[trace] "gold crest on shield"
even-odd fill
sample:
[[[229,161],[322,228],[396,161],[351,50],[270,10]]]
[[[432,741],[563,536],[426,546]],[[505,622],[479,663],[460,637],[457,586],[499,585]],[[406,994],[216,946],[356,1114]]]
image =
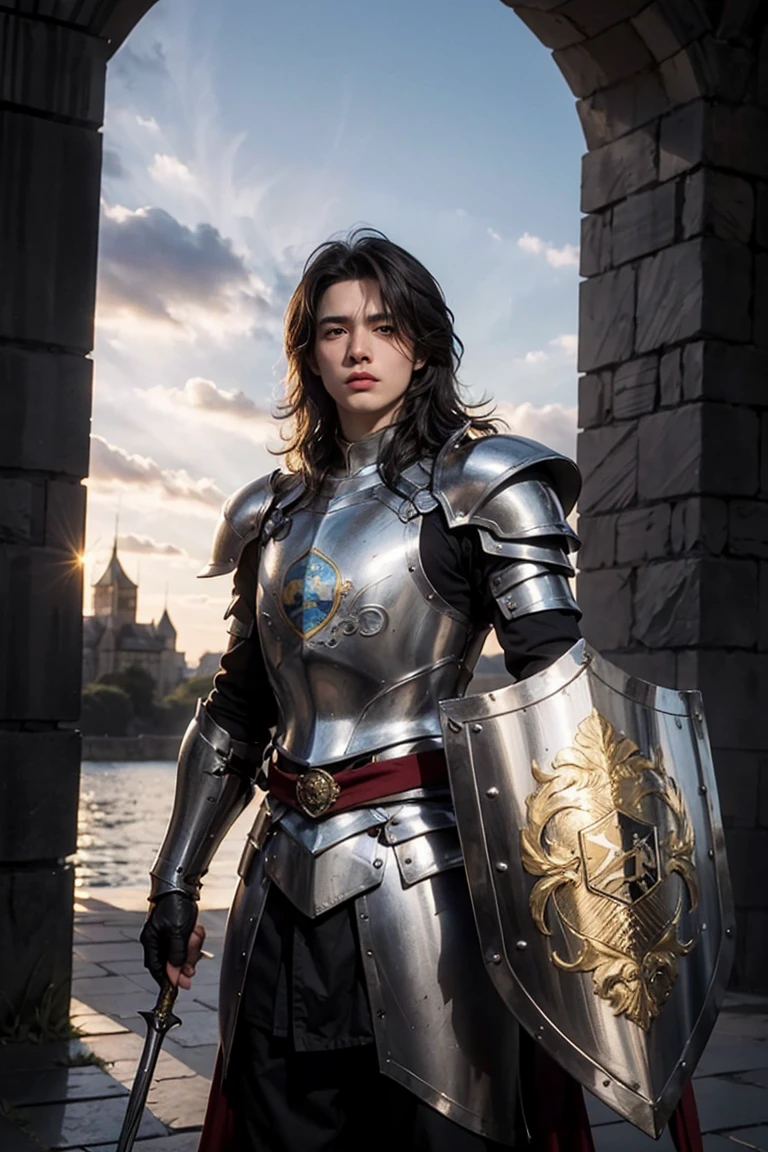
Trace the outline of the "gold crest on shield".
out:
[[[623,1015],[646,1031],[671,993],[677,976],[678,957],[691,951],[695,942],[680,940],[679,927],[686,900],[690,911],[695,909],[698,894],[693,831],[681,791],[665,770],[659,748],[650,762],[635,745],[595,709],[577,728],[573,747],[561,750],[553,759],[551,773],[532,763],[533,776],[539,786],[526,800],[528,821],[521,833],[522,864],[537,879],[530,894],[529,909],[540,933],[553,935],[546,919],[548,904],[559,921],[566,956],[553,949],[550,957],[556,966],[569,972],[592,972],[595,994],[611,1003],[615,1015]]]

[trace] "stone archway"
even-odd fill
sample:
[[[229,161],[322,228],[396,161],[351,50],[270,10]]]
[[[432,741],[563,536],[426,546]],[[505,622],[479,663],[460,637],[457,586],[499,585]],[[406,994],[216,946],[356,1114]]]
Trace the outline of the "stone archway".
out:
[[[504,0],[548,48],[574,93],[588,149],[584,159],[580,338],[579,459],[584,475],[580,593],[589,639],[627,669],[665,684],[704,691],[719,776],[739,919],[738,983],[766,987],[761,959],[768,943],[768,902],[760,871],[768,862],[768,737],[759,707],[768,696],[768,154],[768,13],[759,0]],[[108,59],[156,0],[7,0],[0,8],[0,372],[4,405],[0,434],[0,942],[9,1012],[33,1008],[49,984],[58,990],[54,1011],[64,1017],[68,998],[73,882],[65,859],[75,848],[80,743],[74,729],[79,709],[82,574],[72,560],[82,547],[89,416],[104,86]]]

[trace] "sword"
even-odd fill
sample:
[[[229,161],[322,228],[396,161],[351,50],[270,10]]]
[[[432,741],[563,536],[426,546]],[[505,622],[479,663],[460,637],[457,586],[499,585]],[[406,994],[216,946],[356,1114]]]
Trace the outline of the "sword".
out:
[[[129,1098],[127,1109],[115,1152],[131,1152],[137,1134],[162,1043],[166,1033],[182,1022],[172,1011],[179,989],[165,978],[153,1010],[140,1012],[147,1025],[147,1034]]]

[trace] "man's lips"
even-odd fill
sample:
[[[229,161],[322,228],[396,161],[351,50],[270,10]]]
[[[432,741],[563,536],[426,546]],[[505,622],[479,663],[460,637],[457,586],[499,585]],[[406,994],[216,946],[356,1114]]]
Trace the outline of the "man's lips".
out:
[[[347,379],[346,383],[348,387],[358,390],[363,390],[371,388],[377,382],[377,378],[368,373],[362,373],[360,374],[354,374]]]

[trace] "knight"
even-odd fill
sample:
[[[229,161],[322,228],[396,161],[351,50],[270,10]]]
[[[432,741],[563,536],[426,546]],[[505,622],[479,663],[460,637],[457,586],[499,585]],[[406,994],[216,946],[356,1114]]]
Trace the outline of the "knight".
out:
[[[456,376],[462,349],[441,290],[423,264],[379,233],[365,230],[321,246],[309,260],[286,313],[287,415],[294,421],[287,468],[247,484],[226,502],[203,577],[234,576],[228,646],[210,696],[200,704],[181,745],[173,814],[151,873],[150,912],[142,934],[147,966],[160,983],[170,963],[187,987],[194,972],[196,904],[205,872],[224,835],[259,790],[258,810],[239,865],[239,884],[228,921],[220,989],[220,1049],[201,1148],[307,1152],[368,1146],[463,1152],[519,1147],[587,1150],[592,1143],[579,1081],[642,1127],[657,1110],[647,1031],[592,990],[602,939],[594,915],[629,932],[646,915],[678,965],[694,905],[693,818],[651,748],[640,748],[642,723],[611,726],[610,667],[584,649],[571,582],[578,540],[568,520],[580,489],[572,461],[536,442],[508,434],[462,399]],[[567,772],[567,740],[600,767],[580,787],[595,803],[580,823],[543,793],[552,772]],[[480,651],[492,628],[514,684],[489,696],[466,695]],[[662,1106],[680,1142],[698,1128],[685,1073]],[[568,997],[581,1030],[618,1018],[633,1044],[615,1033],[621,1060],[606,1064],[597,1037],[569,1032]],[[655,936],[631,970],[653,986],[642,965],[665,964]],[[668,1010],[648,993],[653,1029]],[[611,776],[614,744],[621,749],[624,777]],[[635,691],[625,678],[612,689],[624,701]],[[560,848],[572,862],[564,879]]]

